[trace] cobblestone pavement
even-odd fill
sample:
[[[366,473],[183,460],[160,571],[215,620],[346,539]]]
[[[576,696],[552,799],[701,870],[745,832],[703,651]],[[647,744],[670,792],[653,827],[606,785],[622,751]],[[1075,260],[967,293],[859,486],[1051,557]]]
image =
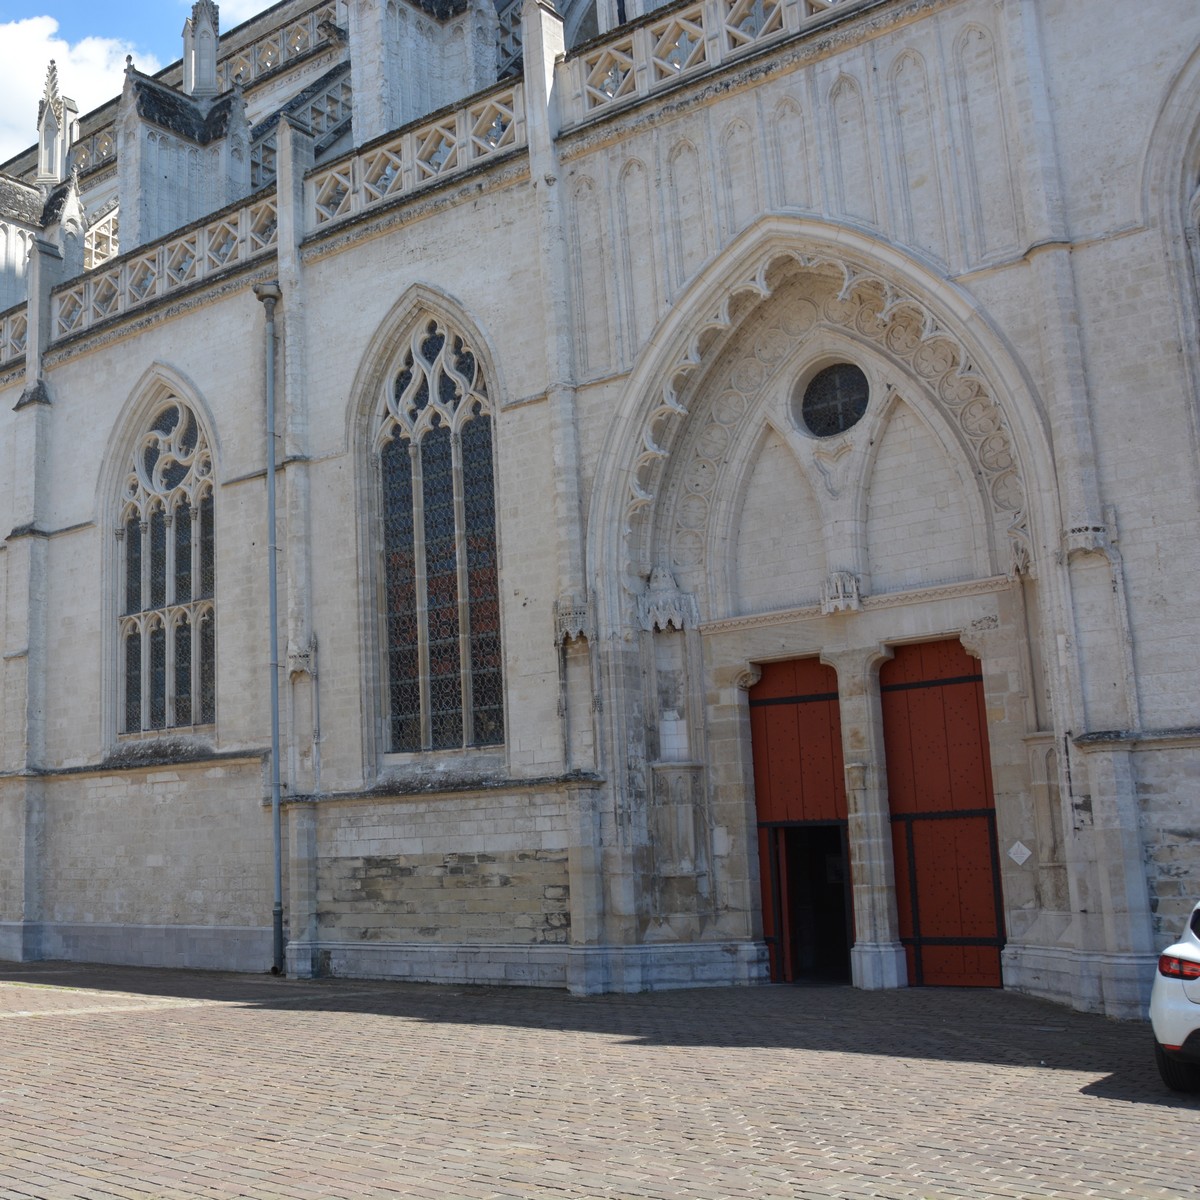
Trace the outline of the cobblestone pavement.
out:
[[[744,1197],[1178,1197],[1197,1194],[1200,1102],[1163,1091],[1153,1069],[1148,1026],[1114,1022],[1001,992],[934,990],[864,993],[845,988],[768,987],[581,999],[555,992],[276,979],[50,964],[0,964],[0,1197],[306,1200],[360,1197],[639,1197],[732,1200]]]

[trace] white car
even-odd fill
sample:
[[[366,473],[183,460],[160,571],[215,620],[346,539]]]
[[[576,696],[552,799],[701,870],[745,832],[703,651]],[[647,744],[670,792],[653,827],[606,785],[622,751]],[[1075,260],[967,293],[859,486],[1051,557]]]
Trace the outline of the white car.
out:
[[[1163,1082],[1172,1090],[1184,1092],[1200,1092],[1200,904],[1197,904],[1179,941],[1165,949],[1160,956],[1152,990],[1150,1016],[1154,1034],[1156,1063]]]

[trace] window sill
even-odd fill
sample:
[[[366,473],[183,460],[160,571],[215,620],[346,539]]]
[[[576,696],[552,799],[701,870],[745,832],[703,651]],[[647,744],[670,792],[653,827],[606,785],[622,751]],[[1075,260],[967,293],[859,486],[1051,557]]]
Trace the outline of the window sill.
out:
[[[506,755],[504,745],[485,747],[473,747],[456,750],[435,750],[384,754],[381,758],[378,783],[389,786],[398,785],[415,790],[437,790],[444,786],[454,788],[496,778],[506,772]]]

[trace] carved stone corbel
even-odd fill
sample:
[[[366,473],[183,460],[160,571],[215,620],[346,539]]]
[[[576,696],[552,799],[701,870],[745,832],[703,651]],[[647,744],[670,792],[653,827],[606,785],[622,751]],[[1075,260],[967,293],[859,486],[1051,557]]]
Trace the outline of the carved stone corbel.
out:
[[[293,680],[299,675],[306,674],[315,679],[317,671],[317,641],[314,634],[307,646],[289,646],[287,654],[287,663],[289,680]]]
[[[561,646],[570,641],[582,639],[588,641],[592,640],[591,606],[586,598],[582,599],[572,594],[565,594],[557,599],[554,604],[555,622],[555,644]]]
[[[846,611],[861,611],[862,603],[859,577],[849,572],[839,571],[831,574],[822,586],[822,601],[821,606],[823,614],[831,614]]]
[[[760,681],[762,676],[762,669],[758,664],[750,663],[735,677],[734,682],[739,689],[748,691]]]
[[[642,629],[648,632],[675,628],[682,631],[690,626],[694,628],[699,619],[698,605],[694,596],[679,589],[670,570],[662,566],[655,566],[651,573],[648,587],[638,598],[638,615]]]

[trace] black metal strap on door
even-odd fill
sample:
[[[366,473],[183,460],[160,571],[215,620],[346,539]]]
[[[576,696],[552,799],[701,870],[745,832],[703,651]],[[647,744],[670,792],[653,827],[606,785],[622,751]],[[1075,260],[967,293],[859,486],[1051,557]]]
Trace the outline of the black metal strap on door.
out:
[[[891,822],[903,824],[905,829],[905,844],[913,931],[911,936],[900,938],[901,944],[914,947],[915,986],[924,986],[923,947],[929,946],[991,947],[1000,950],[1005,946],[1005,940],[1001,931],[992,937],[959,937],[953,938],[922,935],[921,927],[915,846],[913,827],[917,821],[940,821],[970,818],[985,818],[987,826],[990,858],[992,869],[994,920],[997,931],[1003,930],[1003,907],[998,856],[998,841],[994,808],[964,810],[944,810],[921,813],[891,814]]]
[[[982,673],[962,676],[903,682],[881,685],[880,692],[884,693],[918,689],[939,688],[954,685],[970,683],[982,683],[983,679]]]
[[[838,699],[838,692],[830,692],[777,697],[754,698],[749,703],[750,708],[787,705],[799,705],[811,703],[835,701]]]

